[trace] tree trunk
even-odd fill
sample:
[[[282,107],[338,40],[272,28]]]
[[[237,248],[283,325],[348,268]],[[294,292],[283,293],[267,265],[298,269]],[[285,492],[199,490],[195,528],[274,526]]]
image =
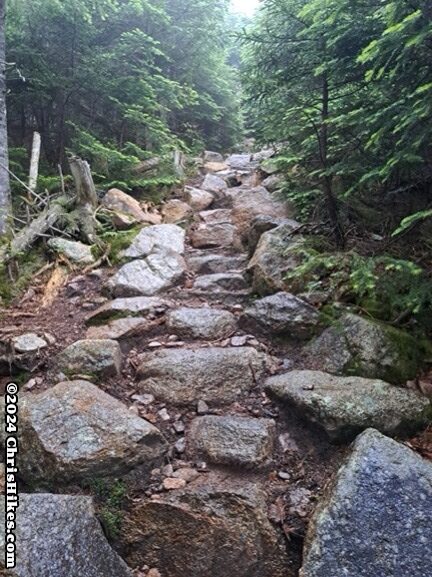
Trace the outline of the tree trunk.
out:
[[[76,157],[71,157],[69,160],[70,167],[75,183],[77,198],[77,206],[80,216],[80,227],[83,240],[91,244],[95,243],[97,239],[96,230],[96,221],[94,215],[94,211],[98,204],[98,201],[96,189],[88,162]]]
[[[6,65],[5,32],[5,14],[6,0],[0,0],[0,235],[4,235],[10,230],[11,207],[10,184],[8,169],[9,165],[8,152],[7,127],[6,106],[6,79],[5,75]]]
[[[340,220],[338,203],[333,190],[333,180],[332,176],[328,174],[328,130],[329,108],[329,87],[327,75],[325,72],[323,76],[322,93],[322,102],[321,127],[319,139],[320,143],[320,155],[322,167],[324,173],[323,178],[323,186],[325,197],[327,210],[333,230],[334,235],[337,246],[342,249],[345,245],[345,234]]]
[[[38,132],[34,132],[31,157],[29,177],[29,189],[34,192],[36,190],[39,170],[39,166],[41,146],[41,137]]]

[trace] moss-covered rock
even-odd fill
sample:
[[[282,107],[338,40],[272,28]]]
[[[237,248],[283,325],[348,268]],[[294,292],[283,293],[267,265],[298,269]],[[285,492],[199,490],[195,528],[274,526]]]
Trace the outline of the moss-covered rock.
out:
[[[394,384],[402,384],[414,378],[418,373],[427,355],[432,349],[431,345],[422,341],[420,342],[407,333],[393,327],[352,314],[346,314],[333,325],[323,332],[317,339],[307,346],[306,355],[309,365],[313,368],[320,369],[337,375],[354,375],[372,378],[378,378]]]

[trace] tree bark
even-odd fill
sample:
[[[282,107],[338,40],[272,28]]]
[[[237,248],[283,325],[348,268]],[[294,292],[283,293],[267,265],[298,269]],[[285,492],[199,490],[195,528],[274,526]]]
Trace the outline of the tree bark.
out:
[[[6,58],[5,35],[5,16],[6,0],[0,0],[0,235],[4,235],[8,233],[10,229],[11,209],[10,181],[8,172],[9,164],[8,151],[7,128],[6,105]]]
[[[326,202],[327,211],[329,216],[337,246],[342,249],[345,245],[345,234],[340,219],[338,203],[333,190],[333,181],[332,176],[328,174],[328,130],[329,108],[329,87],[327,75],[325,72],[322,78],[322,100],[321,127],[319,139],[320,143],[320,155],[322,167],[324,173],[323,178],[323,186]]]
[[[34,132],[31,157],[29,177],[29,189],[34,192],[36,190],[38,177],[40,156],[41,146],[41,137],[38,132]]]
[[[98,205],[98,201],[96,189],[88,162],[76,157],[71,157],[69,160],[70,167],[75,183],[77,199],[77,206],[80,216],[80,226],[82,239],[91,244],[95,243],[97,239],[96,228],[96,221],[94,215],[95,209]]]

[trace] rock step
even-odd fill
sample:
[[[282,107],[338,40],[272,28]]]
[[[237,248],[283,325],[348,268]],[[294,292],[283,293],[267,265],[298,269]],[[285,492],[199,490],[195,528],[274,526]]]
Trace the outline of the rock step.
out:
[[[219,309],[206,307],[200,308],[188,308],[184,307],[170,312],[167,316],[167,327],[169,332],[176,335],[184,340],[218,340],[227,338],[233,335],[237,329],[237,321],[235,316],[231,313],[227,311]]]
[[[242,273],[245,272],[247,265],[247,260],[246,256],[227,256],[220,254],[210,254],[206,255],[201,252],[197,254],[190,253],[187,257],[187,262],[189,269],[199,275],[203,275],[223,273],[236,272]]]
[[[219,273],[207,275],[203,275],[196,278],[193,287],[194,290],[199,291],[206,291],[215,293],[222,291],[240,291],[247,290],[249,286],[244,276],[239,273]]]

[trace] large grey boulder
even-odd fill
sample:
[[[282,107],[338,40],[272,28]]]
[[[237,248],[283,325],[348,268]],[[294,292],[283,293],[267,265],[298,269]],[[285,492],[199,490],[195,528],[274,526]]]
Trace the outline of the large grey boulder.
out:
[[[252,162],[252,155],[248,154],[233,154],[228,157],[225,162],[230,168],[238,170],[251,170],[258,165],[258,162]]]
[[[116,297],[153,296],[174,286],[183,279],[186,269],[186,264],[182,256],[176,252],[167,250],[168,251],[159,251],[151,254],[144,260],[136,260],[122,266],[119,270],[110,280],[107,285],[108,290]]]
[[[241,255],[231,256],[227,256],[219,254],[210,254],[198,251],[190,254],[187,261],[190,269],[197,274],[204,275],[219,273],[224,273],[245,270],[247,263],[246,257]]]
[[[296,252],[304,244],[304,238],[294,233],[299,226],[295,221],[290,221],[264,233],[261,237],[255,252],[249,263],[248,270],[252,276],[253,288],[258,294],[265,295],[281,291],[290,291],[290,284],[286,277],[289,272],[291,272],[300,264],[301,258]]]
[[[185,340],[191,339],[214,340],[227,338],[233,334],[237,328],[237,324],[235,316],[230,312],[223,310],[204,307],[206,308],[181,308],[170,312],[167,316],[167,326],[170,332],[175,334]]]
[[[277,227],[287,221],[287,219],[285,219],[268,215],[256,215],[250,223],[247,241],[248,251],[250,256],[253,256],[261,237],[264,233]],[[292,221],[293,227],[300,226],[296,221]]]
[[[225,194],[228,188],[227,182],[218,176],[209,173],[206,176],[201,186],[202,190],[212,193],[216,198],[222,198]]]
[[[216,464],[249,467],[261,466],[270,460],[273,451],[276,431],[275,422],[269,419],[259,419],[237,416],[210,416],[196,418],[192,423],[187,436],[189,450],[192,454],[197,455],[205,460]]]
[[[429,400],[413,391],[393,386],[383,381],[358,377],[340,377],[317,371],[300,370],[272,377],[267,380],[266,389],[269,394],[303,417],[323,428],[332,440],[339,441],[350,440],[367,428],[372,427],[391,435],[412,433],[429,423],[431,412],[431,405]]]
[[[122,360],[122,354],[119,346],[116,341],[108,339],[95,340],[80,340],[70,345],[56,356],[55,361],[55,366],[61,371],[69,376],[81,374],[85,374],[100,378],[107,378],[120,375]]]
[[[254,187],[256,188],[236,189],[232,189],[233,209],[232,213],[234,222],[243,240],[246,241],[253,219],[258,216],[268,216],[276,218],[287,218],[289,214],[286,204],[277,200],[263,187]]]
[[[176,349],[162,350],[141,355],[141,364],[139,368],[138,375],[141,380],[139,386],[140,392],[153,394],[159,400],[177,405],[185,405],[203,400],[214,405],[221,405],[233,403],[240,394],[249,391],[264,374],[270,359],[265,355],[250,347],[238,348],[215,348],[211,347],[199,349]]]
[[[201,223],[195,226],[191,233],[191,243],[194,248],[221,248],[233,246],[235,239],[236,229],[233,225],[228,223],[210,224]]]
[[[107,541],[96,515],[92,499],[85,496],[77,496],[46,494],[21,494],[17,511],[16,530],[16,540],[17,562],[16,567],[4,574],[13,577],[132,577],[132,573],[124,562],[113,550]],[[5,558],[5,535],[3,527],[0,533],[0,570]],[[0,504],[0,513],[3,520],[5,516],[4,498]]]
[[[126,472],[139,465],[150,468],[163,457],[167,445],[156,427],[131,412],[120,402],[87,381],[67,381],[59,384],[45,392],[38,394],[25,394],[20,397],[20,424],[18,436],[20,448],[20,475],[28,483],[60,482],[67,483],[78,480],[100,477],[112,477]],[[4,421],[4,417],[0,417],[0,422]],[[5,433],[1,433],[2,441]]]
[[[183,254],[185,250],[185,230],[174,224],[161,224],[144,228],[135,238],[129,248],[123,252],[123,256],[127,258],[142,258],[147,257],[153,253],[158,252],[173,252],[179,254]]]
[[[193,210],[191,206],[184,202],[178,199],[172,199],[165,203],[162,208],[161,211],[163,218],[164,223],[180,223],[184,221],[188,221],[193,215]]]
[[[417,455],[407,447],[387,438],[374,430],[368,430],[357,439],[351,456],[341,469],[318,508],[310,524],[305,547],[301,577],[338,577],[344,575],[355,577],[426,577],[432,575],[432,557],[429,552],[432,541],[432,464]]]
[[[157,297],[132,297],[128,298],[120,298],[107,302],[89,315],[86,320],[87,325],[98,324],[105,320],[135,317],[158,316],[164,313],[172,304],[170,301]]]
[[[316,309],[304,301],[289,293],[283,292],[282,292],[257,300],[250,306],[246,309],[242,318],[242,324],[249,328],[258,329],[270,334],[278,335],[282,335],[293,338],[306,339],[313,335],[320,323],[320,315]]]
[[[102,205],[114,213],[114,224],[123,229],[138,223],[157,224],[161,222],[161,218],[159,214],[146,212],[142,209],[139,202],[131,196],[118,189],[110,189],[102,200]]]
[[[132,566],[148,565],[161,568],[164,575],[171,577],[264,577],[294,577],[294,571],[288,568],[288,558],[280,535],[268,520],[264,495],[253,484],[244,484],[244,489],[209,484],[205,486],[164,496],[157,502],[146,501],[136,504],[125,524],[125,531],[129,554],[127,558]]]
[[[71,241],[61,238],[51,238],[47,243],[50,248],[59,254],[63,255],[72,262],[78,264],[92,264],[95,260],[92,253],[92,247],[77,241]]]
[[[409,334],[384,324],[372,321],[353,314],[346,314],[307,347],[306,352],[308,363],[311,367],[337,374],[357,375],[372,378],[379,378],[395,384],[403,384],[416,377],[421,366],[425,352],[420,344]]]
[[[284,180],[283,176],[278,174],[273,174],[269,176],[264,180],[263,179],[262,186],[264,187],[270,192],[275,192],[281,189],[285,181]]]
[[[208,209],[212,205],[215,199],[214,195],[207,191],[195,188],[186,188],[184,194],[184,199],[186,203],[192,207],[192,209],[199,212]]]
[[[219,163],[223,163],[224,161],[224,157],[220,153],[212,151],[205,151],[203,156],[204,162]]]

